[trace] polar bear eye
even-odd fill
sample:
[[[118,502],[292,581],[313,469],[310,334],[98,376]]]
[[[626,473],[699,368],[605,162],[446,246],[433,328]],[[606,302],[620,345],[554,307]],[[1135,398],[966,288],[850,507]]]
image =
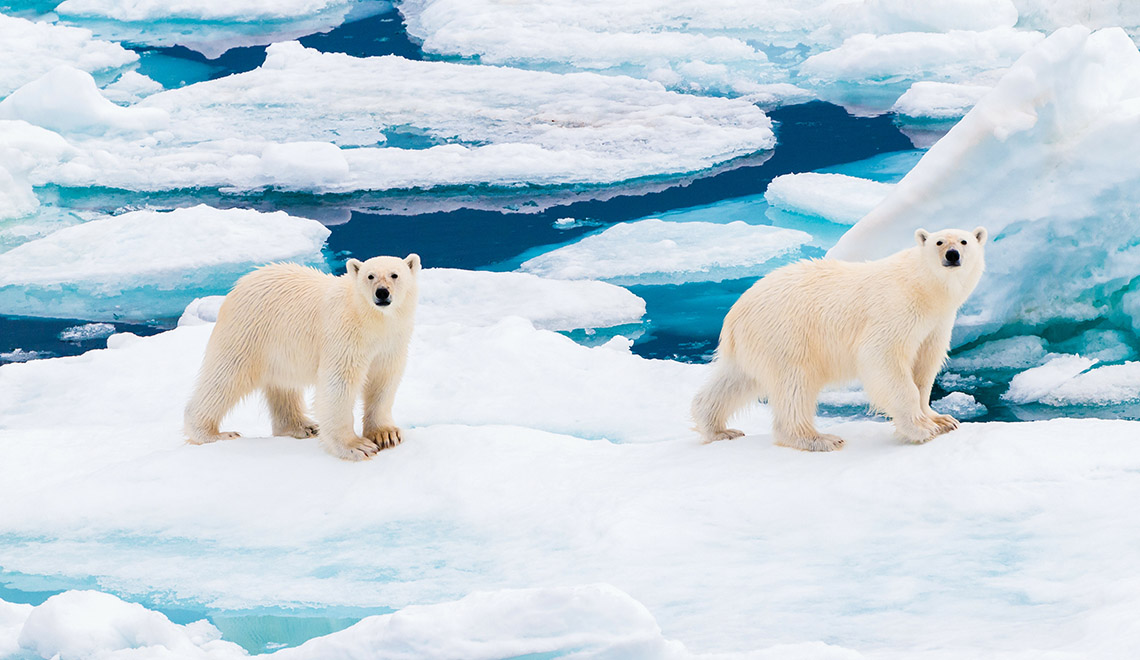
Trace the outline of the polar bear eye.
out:
[[[367,278],[369,280],[374,280],[375,278],[376,277],[372,274],[369,274]]]
[[[967,241],[966,240],[962,240],[961,243],[963,245],[967,245]]]
[[[392,278],[390,279],[398,279],[398,274],[396,273],[392,273],[390,277]]]
[[[943,243],[944,242],[940,240],[936,242],[937,247],[938,246],[941,246]]]

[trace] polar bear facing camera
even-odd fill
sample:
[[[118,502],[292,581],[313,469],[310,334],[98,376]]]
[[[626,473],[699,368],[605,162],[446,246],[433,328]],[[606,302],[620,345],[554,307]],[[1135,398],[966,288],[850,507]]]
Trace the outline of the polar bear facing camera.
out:
[[[402,442],[401,432],[391,417],[395,392],[404,371],[418,294],[417,279],[421,264],[417,254],[402,258],[383,256],[363,261],[348,259],[346,273],[338,277],[296,264],[271,264],[242,277],[224,299],[207,346],[197,385],[185,411],[185,431],[191,444],[202,444],[237,437],[239,433],[218,431],[222,419],[241,399],[256,390],[263,390],[270,407],[274,436],[318,437],[327,451],[347,460],[361,460]],[[304,388],[316,384],[315,423],[305,415],[303,398]],[[356,435],[352,408],[362,395],[364,400],[363,436]]]
[[[972,232],[950,229],[932,233],[919,229],[915,235],[917,245],[877,261],[854,263],[826,259],[804,261],[779,268],[756,282],[730,309],[724,323],[710,381],[696,394],[691,411],[705,442],[740,437],[744,433],[726,426],[734,412],[760,398],[767,398],[773,412],[773,431],[777,444],[810,451],[828,451],[842,448],[844,441],[835,435],[820,433],[813,424],[818,394],[825,385],[859,378],[873,407],[891,418],[901,439],[920,444],[959,426],[953,417],[936,413],[930,406],[931,387],[947,356],[955,314],[981,280],[987,230],[979,227]]]

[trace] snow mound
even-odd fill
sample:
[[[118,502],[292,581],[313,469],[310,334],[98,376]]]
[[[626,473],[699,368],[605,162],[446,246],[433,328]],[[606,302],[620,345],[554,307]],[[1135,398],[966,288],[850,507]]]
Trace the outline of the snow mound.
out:
[[[991,90],[992,86],[961,83],[952,83],[928,81],[915,82],[895,103],[890,110],[909,119],[928,120],[948,120],[961,118],[984,96]]]
[[[470,271],[454,269],[424,269],[420,276],[420,300],[417,312],[417,322],[436,325],[457,322],[469,326],[493,326],[507,316],[523,317],[538,327],[550,330],[569,330],[583,328],[601,328],[639,322],[645,312],[645,301],[623,288],[599,281],[571,281],[548,279],[525,273]]]
[[[1046,363],[1018,374],[1011,380],[1009,388],[1001,397],[1014,403],[1030,403],[1051,399],[1053,391],[1063,384],[1073,379],[1096,364],[1095,360],[1075,355],[1067,355],[1053,358]]]
[[[128,132],[148,132],[160,129],[168,123],[170,117],[163,109],[123,107],[110,102],[101,94],[91,74],[62,64],[40,78],[26,84],[0,102],[0,119],[21,120],[61,133],[103,132],[109,130]]]
[[[1000,81],[945,137],[935,144],[886,199],[843,236],[829,254],[838,258],[874,259],[909,246],[918,224],[930,228],[984,225],[990,232],[986,274],[959,316],[954,340],[958,345],[1012,323],[1041,325],[1056,321],[1085,321],[1101,317],[1127,320],[1140,329],[1140,306],[1130,304],[1140,263],[1140,170],[1131,165],[1140,146],[1140,116],[1132,110],[1140,97],[1140,53],[1124,31],[1110,28],[1093,33],[1080,26],[1057,31],[1016,63]]]
[[[115,43],[94,39],[90,30],[36,22],[0,14],[0,81],[0,100],[21,86],[40,77],[60,65],[68,65],[100,77],[108,79],[139,60],[136,54]]]
[[[770,269],[772,262],[784,257],[798,256],[800,248],[812,240],[810,235],[802,231],[749,224],[739,221],[722,224],[703,222],[667,222],[656,218],[614,225],[601,232],[523,262],[519,269],[538,275],[560,279],[598,279],[615,282],[646,284],[676,283],[690,281],[714,281],[760,274]]]
[[[317,52],[293,42],[270,45],[266,63],[256,70],[151,95],[131,109],[168,112],[170,126],[143,139],[109,136],[72,137],[72,145],[80,152],[66,164],[42,159],[30,177],[35,185],[107,186],[139,191],[205,187],[239,191],[272,188],[316,192],[340,192],[463,185],[511,186],[613,183],[642,177],[674,175],[697,171],[775,146],[770,120],[760,109],[744,101],[686,96],[666,91],[657,83],[589,74],[558,75],[496,67],[413,61],[391,56],[363,58]]]
[[[772,180],[765,193],[765,200],[774,207],[806,215],[817,216],[838,224],[853,225],[887,196],[895,185],[841,174],[809,172],[805,173],[781,175]]]
[[[223,292],[241,275],[257,265],[284,260],[323,265],[322,246],[330,231],[316,221],[289,216],[283,212],[267,213],[241,209],[219,210],[202,205],[168,212],[138,211],[72,226],[0,253],[0,314],[91,319],[144,319],[177,316],[193,298],[209,293]]]

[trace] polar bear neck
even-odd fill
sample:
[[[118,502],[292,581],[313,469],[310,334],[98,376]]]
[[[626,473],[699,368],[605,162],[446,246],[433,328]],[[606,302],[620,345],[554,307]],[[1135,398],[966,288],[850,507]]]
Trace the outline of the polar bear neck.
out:
[[[906,272],[916,276],[913,280],[919,298],[930,301],[941,301],[947,308],[956,310],[966,301],[978,284],[984,271],[984,255],[979,252],[973,253],[967,265],[957,268],[948,268],[937,263],[931,263],[921,249],[917,246],[899,252],[882,260]]]

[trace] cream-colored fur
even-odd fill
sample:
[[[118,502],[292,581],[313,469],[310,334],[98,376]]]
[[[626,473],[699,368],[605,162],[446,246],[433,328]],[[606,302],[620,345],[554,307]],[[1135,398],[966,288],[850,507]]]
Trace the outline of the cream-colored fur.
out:
[[[337,277],[295,264],[271,264],[241,278],[224,300],[209,341],[196,386],[185,412],[185,431],[191,443],[202,444],[240,435],[233,432],[218,432],[221,420],[240,400],[258,388],[264,391],[271,410],[273,434],[303,438],[317,436],[329,452],[344,459],[361,460],[402,442],[401,434],[392,417],[393,398],[405,367],[418,293],[419,256],[413,254],[406,258],[376,257],[363,262],[350,258],[345,275]],[[316,384],[315,424],[304,413],[303,389]],[[352,406],[363,393],[364,401],[363,437],[355,433]]]
[[[892,418],[899,436],[909,442],[922,443],[959,426],[953,417],[936,413],[929,404],[932,385],[947,356],[955,313],[977,285],[984,269],[985,228],[972,232],[950,229],[932,233],[920,229],[915,235],[917,245],[880,260],[856,263],[824,259],[800,262],[773,271],[746,291],[728,312],[723,326],[712,378],[695,397],[692,409],[697,428],[706,442],[741,437],[742,431],[727,428],[727,420],[744,405],[766,397],[773,411],[776,444],[812,451],[828,451],[842,448],[843,439],[817,431],[814,422],[818,394],[825,385],[859,378],[873,407]],[[960,266],[950,266],[946,255],[952,248],[959,253]]]

